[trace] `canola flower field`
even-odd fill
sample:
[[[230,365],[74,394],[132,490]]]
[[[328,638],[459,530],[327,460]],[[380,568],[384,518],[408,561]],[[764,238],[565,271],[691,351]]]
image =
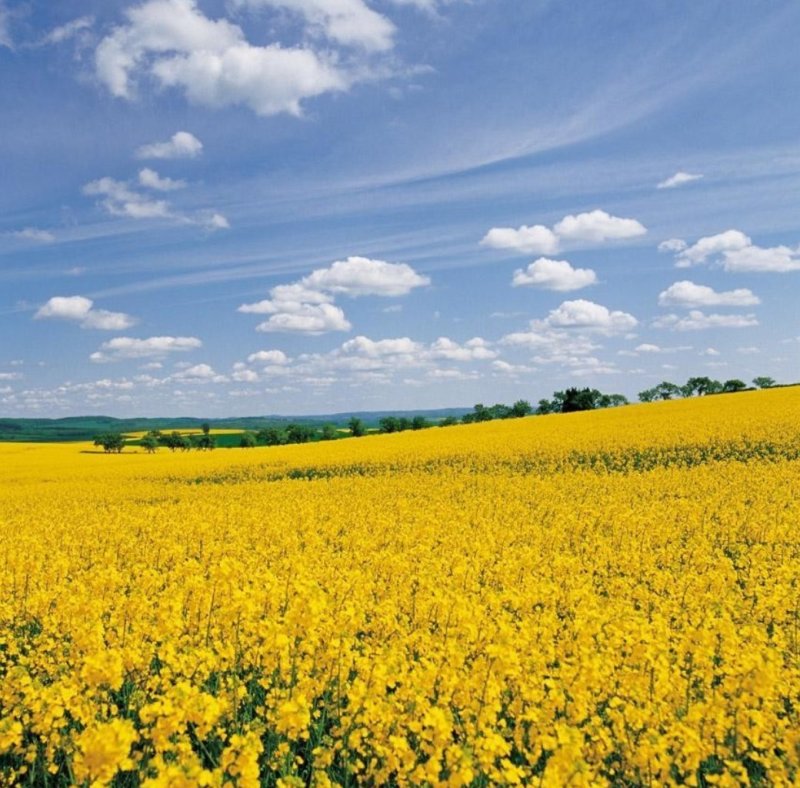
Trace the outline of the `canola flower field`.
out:
[[[800,773],[800,389],[784,389],[289,447],[208,453],[104,456],[85,444],[0,444],[0,780],[3,784],[120,786],[323,785],[797,785]]]

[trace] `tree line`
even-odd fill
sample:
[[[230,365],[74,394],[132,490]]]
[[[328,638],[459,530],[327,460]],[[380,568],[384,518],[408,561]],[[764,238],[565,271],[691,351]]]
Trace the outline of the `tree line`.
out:
[[[743,391],[749,388],[745,382],[736,378],[721,382],[705,376],[690,377],[684,385],[678,385],[669,381],[663,381],[657,385],[638,394],[640,402],[648,402],[710,395],[722,393],[733,393]],[[762,389],[775,387],[776,382],[772,377],[760,376],[753,379],[752,383],[753,387]]]
[[[572,387],[554,392],[550,399],[540,399],[535,410],[528,400],[519,399],[511,405],[499,403],[489,406],[479,403],[469,412],[460,417],[449,416],[437,422],[432,422],[420,415],[409,418],[404,416],[384,416],[378,420],[378,429],[372,433],[387,434],[425,429],[435,426],[444,427],[537,415],[577,412],[629,405],[628,399],[622,394],[606,394],[596,389]],[[284,427],[268,426],[256,431],[245,431],[239,437],[238,447],[275,446],[333,440],[344,437],[363,437],[371,432],[361,418],[354,416],[348,420],[346,429],[340,429],[334,424],[324,424],[319,430],[306,424],[291,423]],[[638,393],[640,402],[647,402],[742,391],[749,388],[746,383],[738,379],[732,379],[722,382],[703,376],[689,378],[683,386],[667,381]],[[186,434],[175,431],[164,433],[158,430],[152,430],[146,433],[139,442],[146,452],[153,453],[161,446],[173,451],[212,450],[217,446],[216,437],[210,434],[210,424],[203,423],[200,434]],[[126,445],[125,437],[120,433],[105,433],[94,438],[94,445],[102,446],[106,453],[120,453]],[[778,385],[772,377],[761,376],[753,379],[752,386],[763,390]]]

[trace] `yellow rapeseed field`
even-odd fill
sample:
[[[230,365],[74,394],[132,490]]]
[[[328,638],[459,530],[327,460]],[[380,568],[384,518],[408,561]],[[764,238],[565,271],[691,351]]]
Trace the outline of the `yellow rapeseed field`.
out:
[[[800,389],[784,389],[299,446],[189,454],[98,453],[89,445],[0,445],[0,778],[4,783],[167,786],[346,785],[795,785],[800,776]]]

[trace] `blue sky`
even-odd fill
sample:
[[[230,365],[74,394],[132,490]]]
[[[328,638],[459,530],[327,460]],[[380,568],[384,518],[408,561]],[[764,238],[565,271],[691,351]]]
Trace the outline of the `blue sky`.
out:
[[[587,385],[632,396],[664,379],[681,382],[691,375],[799,380],[800,182],[800,6],[795,2],[566,2],[554,0],[152,0],[144,2],[0,0],[0,416],[309,414],[358,409],[411,409],[537,399],[569,385]]]

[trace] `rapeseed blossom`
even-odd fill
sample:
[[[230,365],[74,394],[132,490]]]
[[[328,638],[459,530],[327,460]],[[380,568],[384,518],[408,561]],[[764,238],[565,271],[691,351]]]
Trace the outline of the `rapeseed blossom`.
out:
[[[192,455],[96,454],[89,445],[0,444],[0,782],[63,785],[223,786],[396,784],[401,785],[793,785],[800,776],[800,392],[783,389],[298,446]]]

